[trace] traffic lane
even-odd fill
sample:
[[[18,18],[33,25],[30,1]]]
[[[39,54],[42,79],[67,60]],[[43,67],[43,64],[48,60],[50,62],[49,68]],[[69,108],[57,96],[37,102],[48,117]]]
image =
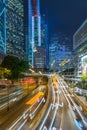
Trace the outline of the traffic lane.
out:
[[[61,97],[64,103],[65,104],[63,108],[63,112],[62,117],[63,117],[61,123],[61,127],[65,130],[69,129],[70,127],[70,130],[76,130],[77,128],[75,124],[74,119],[72,114],[72,110],[68,108],[67,103],[65,99],[65,98],[64,94],[65,92],[65,95],[68,96],[68,95],[65,90],[64,88],[64,92],[63,94],[62,92],[62,95],[64,96]],[[62,91],[63,88],[61,87],[63,87],[62,84],[64,81],[60,82],[62,81],[58,80],[59,85]],[[68,105],[69,105],[69,104],[68,103]],[[67,125],[66,126],[66,124],[67,124]]]
[[[5,93],[7,94],[1,97],[0,98],[0,106],[7,101],[11,99],[20,95],[21,93],[22,95],[24,91],[25,90],[22,89],[18,90],[14,92],[11,93],[7,92]]]
[[[55,128],[58,130],[60,129],[61,119],[63,107],[60,107],[59,105],[58,111],[56,115],[55,120],[53,126]],[[60,92],[59,99],[59,104],[62,104],[63,101],[61,97],[61,93]]]
[[[16,117],[20,117],[25,110],[26,110],[27,106],[25,105],[26,101],[30,99],[30,95],[29,97],[25,98],[20,101],[16,103],[12,109],[10,107],[9,111],[4,111],[1,113],[0,114],[1,128],[4,130],[4,129],[9,127],[12,123],[14,121],[18,118]]]
[[[43,108],[44,104],[45,103],[42,103],[38,110],[34,113],[34,116],[31,120],[30,117],[28,119],[22,127],[21,130],[31,130],[32,129],[33,130],[33,128],[35,124],[35,123],[38,119],[38,115],[42,108]],[[34,110],[36,108],[35,106]],[[39,116],[39,118],[40,118],[40,117]]]
[[[5,100],[7,101],[4,101],[5,103],[0,104],[0,111],[6,108],[7,110],[8,104],[10,108],[11,106],[12,105],[16,102],[22,98],[23,98],[24,94],[23,96],[23,92],[21,95],[21,90],[20,90],[15,93],[9,94],[10,95],[5,97],[7,98]],[[43,87],[41,86],[39,87],[31,93],[32,96],[38,92],[38,91],[43,90],[41,91],[45,92],[46,86]],[[41,87],[42,87],[42,88],[41,89]],[[0,99],[0,101],[1,101],[1,100]],[[9,100],[9,101],[8,102],[8,100]]]
[[[0,104],[0,111],[1,111],[8,108],[8,104],[9,106],[9,108],[16,102],[22,99],[23,98],[23,94],[19,94],[21,95],[15,95],[17,96],[10,99],[10,100],[5,102],[5,103]]]
[[[26,107],[24,102],[24,107],[22,104],[20,108],[19,106],[19,110],[18,108],[17,111],[13,110],[13,113],[15,111],[15,114],[12,114],[15,116],[10,115],[9,119],[7,116],[6,115],[6,120],[8,118],[8,120],[7,120],[3,123],[2,124],[0,128],[3,130],[5,130],[11,126],[12,125],[14,124],[11,122],[15,122],[17,118],[21,116],[28,107],[27,105]],[[37,108],[36,107],[36,105],[35,105],[33,109]],[[23,118],[22,122],[24,120]],[[20,124],[19,122],[18,124]],[[17,127],[19,127],[18,125]],[[42,106],[41,107],[42,109]],[[30,113],[30,112],[29,111],[29,113]],[[21,121],[20,120],[20,122],[21,122]]]
[[[21,101],[16,103],[14,107],[12,107],[12,110],[10,107],[9,111],[3,111],[0,115],[1,126],[0,126],[2,130],[6,130],[6,128],[8,128],[17,118],[21,116],[23,112],[27,109],[27,106],[25,104],[25,100],[23,100]]]
[[[62,94],[61,98],[64,103],[64,107],[62,108],[62,112],[61,123],[60,128],[62,128],[64,130],[77,130],[77,128],[74,121],[72,116],[71,111],[67,105],[67,103],[64,96]]]
[[[26,122],[26,121],[30,119],[29,116],[32,110],[32,113],[38,105],[40,103],[36,101],[36,102],[31,105],[27,105],[29,106],[28,110],[27,108],[26,111],[24,111],[20,117],[13,123],[15,124],[13,124],[8,128],[11,129],[17,129],[22,127]]]
[[[68,96],[68,97],[72,103],[74,110],[73,108],[74,112],[74,114],[72,110],[72,112],[74,116],[75,114],[74,121],[76,125],[79,129],[87,129],[83,127],[87,127],[87,124],[85,119],[83,115],[80,111],[77,105],[73,99],[71,92],[69,95],[69,93],[66,89],[65,87],[65,91],[67,92]],[[80,119],[78,117],[79,115]],[[76,109],[76,113],[75,111]],[[64,86],[63,85],[63,87],[64,87]],[[82,120],[82,121],[81,122],[81,120]]]
[[[58,95],[59,97],[58,92],[57,94],[54,88],[54,93],[55,99],[54,104],[51,103],[50,105],[52,106],[50,110],[49,114],[45,123],[44,126],[49,129],[52,124],[51,125],[53,117],[56,111],[57,113],[58,109],[56,105],[58,102],[59,104],[59,99]],[[55,121],[55,118],[54,119]]]

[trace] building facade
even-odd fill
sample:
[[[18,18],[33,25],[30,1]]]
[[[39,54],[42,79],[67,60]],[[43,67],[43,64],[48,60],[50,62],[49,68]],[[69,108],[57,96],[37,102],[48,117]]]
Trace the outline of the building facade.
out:
[[[65,66],[65,64],[63,65],[62,63],[66,63],[67,60],[68,62],[71,58],[72,54],[71,49],[72,49],[72,45],[71,44],[70,46],[71,42],[70,43],[71,39],[65,35],[61,33],[57,34],[54,34],[53,38],[52,36],[51,38],[49,46],[49,60],[50,70],[65,71],[63,70],[68,68],[65,68],[70,66]]]
[[[26,49],[25,49],[26,47],[25,43],[24,28],[24,1],[22,0],[6,0],[6,34],[7,32],[6,37],[6,48],[7,54],[18,56],[20,59],[24,59],[25,61],[26,57]]]
[[[33,69],[34,67],[34,52],[36,51],[36,47],[39,46],[41,46],[41,23],[40,8],[40,1],[38,0],[28,0],[28,9],[29,7],[28,11],[29,10],[28,14],[29,22],[29,27],[28,25],[29,29],[28,27],[29,31],[29,42],[28,49],[29,47],[28,54],[28,59],[29,63]]]
[[[34,57],[34,67],[36,70],[37,72],[39,70],[44,71],[46,67],[46,48],[44,47],[38,46],[36,49],[38,50],[33,54],[35,54]]]
[[[46,68],[48,71],[49,65],[49,48],[48,35],[48,27],[46,17],[44,14],[41,19],[41,46],[44,47],[45,47],[46,51]]]
[[[0,64],[2,60],[3,60],[4,56],[6,53],[6,12],[5,3],[6,5],[5,0],[0,0]]]
[[[51,45],[50,43],[49,50],[49,64],[50,70],[54,70],[55,68],[55,61],[56,49],[57,46],[56,43],[52,43]]]
[[[76,70],[75,71],[77,76],[79,76],[87,72],[87,18],[83,23],[78,29],[75,33],[73,37],[73,44],[74,56],[75,66]]]

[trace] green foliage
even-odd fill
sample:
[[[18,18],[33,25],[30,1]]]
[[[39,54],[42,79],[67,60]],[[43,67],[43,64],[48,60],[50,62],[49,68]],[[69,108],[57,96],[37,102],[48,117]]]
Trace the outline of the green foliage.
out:
[[[0,66],[0,74],[1,78],[7,78],[11,75],[11,71],[9,69],[5,68],[4,68]]]
[[[27,61],[22,61],[24,60],[21,61],[18,57],[10,55],[7,55],[4,59],[1,65],[1,66],[10,70],[11,72],[10,76],[8,77],[12,80],[16,80],[20,77],[22,72],[26,72],[28,69],[29,68],[28,63]]]
[[[87,89],[87,73],[86,73],[81,76],[82,84],[82,88]]]
[[[2,62],[2,65],[3,67],[11,70],[17,67],[20,62],[21,61],[17,58],[19,57],[8,55],[7,55]]]
[[[27,61],[23,61],[23,59],[20,63],[20,68],[21,72],[27,72],[25,71],[29,69],[28,61],[27,63]]]
[[[82,81],[87,82],[87,73],[86,73],[82,75],[81,78]]]

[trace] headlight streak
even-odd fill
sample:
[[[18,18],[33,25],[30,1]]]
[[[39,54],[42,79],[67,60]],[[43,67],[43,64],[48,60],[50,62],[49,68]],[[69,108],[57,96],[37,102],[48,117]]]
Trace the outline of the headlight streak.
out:
[[[53,95],[53,104],[55,104],[55,93],[54,88],[52,83],[52,87]]]
[[[25,119],[23,123],[18,127],[20,128],[16,128],[19,130],[24,126],[27,121],[26,117],[27,118],[29,116],[30,116],[31,120],[35,115],[34,114],[40,106],[42,102],[45,102],[45,99],[43,97],[42,99],[37,107],[33,112],[32,114],[31,112],[31,115],[28,115],[29,110],[37,103],[33,103],[22,115],[10,128],[7,129],[9,130],[13,129],[17,124],[19,122],[23,119]]]
[[[35,112],[36,112],[44,100],[44,99],[43,97],[39,104],[36,108],[29,116],[31,119],[32,116],[35,117],[33,116]]]
[[[56,116],[57,110],[58,112],[59,103],[59,94],[57,92],[58,102],[58,103],[56,103],[54,112],[53,117],[50,124],[49,130],[51,130]]]
[[[52,104],[50,104],[50,106],[44,119],[39,129],[39,130],[43,130],[41,129],[43,128],[46,121],[51,110],[52,106]]]
[[[67,92],[67,95],[70,95],[68,97],[72,103],[74,107],[79,115],[84,125],[87,126],[87,121],[86,123],[85,119],[82,114],[78,108],[78,107],[74,101],[69,93],[66,88],[67,86],[65,84],[64,82],[63,84],[64,80],[61,84],[66,94]],[[76,120],[76,118],[74,118],[75,123],[77,126],[78,127]],[[80,125],[79,127],[81,128]],[[65,88],[65,86],[66,86],[66,87]],[[72,109],[72,108],[71,107],[71,109]]]
[[[52,130],[54,127],[56,130],[55,126],[53,126],[56,116],[59,106],[62,107],[63,107],[63,103],[61,104],[59,104],[59,93],[60,95],[59,91],[55,92],[57,91],[54,89],[53,83],[52,86],[53,98],[52,102],[54,103],[50,104],[50,106],[46,115],[42,124],[41,125],[39,130],[45,129],[46,128],[47,130],[47,127],[45,125],[46,122],[48,117],[52,110],[53,112],[52,120],[51,121],[48,129],[50,130]],[[58,85],[56,89],[58,90],[58,89]],[[53,110],[54,107],[54,112]]]

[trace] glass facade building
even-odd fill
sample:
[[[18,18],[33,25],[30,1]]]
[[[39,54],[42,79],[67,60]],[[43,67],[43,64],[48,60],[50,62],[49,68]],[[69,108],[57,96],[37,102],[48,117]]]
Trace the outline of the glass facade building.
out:
[[[6,36],[6,40],[7,54],[11,54],[17,56],[21,59],[26,59],[26,50],[24,34],[24,1],[22,0],[7,0],[6,3],[6,32],[7,32]]]
[[[45,48],[46,48],[46,69],[50,68],[49,67],[49,46],[48,41],[48,37],[47,33],[48,35],[48,30],[47,21],[45,15],[43,15],[43,17],[41,19],[41,46]]]
[[[5,1],[4,0],[0,0],[0,63],[2,61],[3,57],[6,53],[6,23],[5,25],[6,21],[6,14]]]
[[[38,50],[35,52],[34,61],[34,68],[37,70],[39,70],[43,71],[46,67],[46,48],[38,46],[36,49]]]
[[[57,70],[62,71],[68,67],[70,66],[67,66],[65,67],[66,64],[65,64],[62,66],[61,66],[63,62],[65,62],[71,59],[72,55],[71,49],[71,45],[70,44],[69,46],[70,42],[71,39],[65,35],[63,33],[63,36],[61,32],[59,35],[55,34],[54,34],[52,38],[51,36],[49,47],[49,64],[50,70]]]
[[[73,37],[73,43],[74,57],[74,62],[75,60],[74,64],[75,63],[74,65],[76,69],[75,70],[77,76],[79,76],[85,73],[87,73],[87,18],[83,23],[78,29],[75,33]]]
[[[28,41],[27,43],[28,49],[29,47],[28,52],[28,57],[29,65],[30,63],[31,67],[34,67],[34,53],[36,49],[37,46],[41,46],[41,23],[40,8],[40,1],[38,0],[28,0],[28,12],[29,10],[28,15],[29,21],[28,22],[28,26],[29,36],[28,34],[29,37],[27,41]]]

